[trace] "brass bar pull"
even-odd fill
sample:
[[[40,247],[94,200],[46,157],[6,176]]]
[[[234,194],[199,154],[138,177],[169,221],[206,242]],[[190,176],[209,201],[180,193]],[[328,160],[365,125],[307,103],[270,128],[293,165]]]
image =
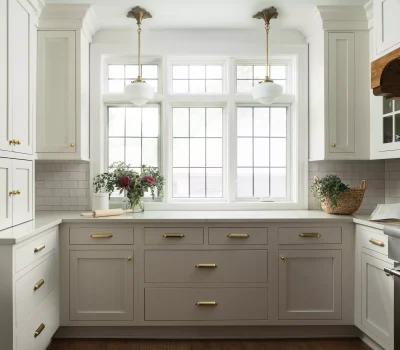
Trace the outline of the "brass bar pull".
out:
[[[20,190],[16,190],[15,193],[16,195],[20,195],[21,194]]]
[[[42,287],[44,285],[45,281],[42,279],[38,281],[34,286],[33,290],[35,291]]]
[[[93,234],[89,237],[94,238],[110,238],[114,236],[111,234],[105,233],[103,234]]]
[[[217,268],[217,265],[213,263],[212,264],[208,263],[199,263],[201,264],[196,264],[195,267],[198,268]]]
[[[9,140],[9,145],[15,145],[15,140]]]
[[[195,304],[198,306],[216,306],[217,304],[217,302],[215,301],[200,301]]]
[[[303,233],[299,234],[300,237],[305,238],[320,238],[321,236],[321,234],[319,233]]]
[[[372,238],[368,241],[371,243],[378,246],[383,247],[385,246],[384,242],[377,240],[373,238]]]
[[[15,140],[15,144],[18,145],[22,144],[21,143],[21,141],[19,140]]]
[[[163,238],[184,238],[185,236],[184,234],[178,233],[165,233],[163,236]]]
[[[34,334],[34,336],[35,338],[39,336],[45,328],[45,324],[42,323],[37,329]]]
[[[230,233],[232,234],[228,234],[227,237],[230,238],[249,238],[250,236],[249,234],[241,233]]]
[[[42,244],[40,245],[35,248],[34,249],[34,253],[35,253],[39,252],[45,248],[45,244]]]

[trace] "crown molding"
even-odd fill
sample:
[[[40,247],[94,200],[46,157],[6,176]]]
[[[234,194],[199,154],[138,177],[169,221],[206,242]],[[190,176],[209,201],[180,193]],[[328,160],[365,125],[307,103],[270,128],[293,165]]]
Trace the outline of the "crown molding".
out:
[[[374,11],[373,0],[371,0],[367,2],[364,7],[366,14],[368,22],[368,27],[370,30],[373,26],[373,19]]]

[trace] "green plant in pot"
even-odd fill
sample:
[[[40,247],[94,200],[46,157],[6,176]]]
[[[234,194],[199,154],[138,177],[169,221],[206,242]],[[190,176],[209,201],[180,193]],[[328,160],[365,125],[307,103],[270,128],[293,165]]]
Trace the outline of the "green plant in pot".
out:
[[[313,195],[321,206],[329,200],[329,207],[333,210],[337,209],[338,203],[339,195],[349,189],[348,185],[344,184],[338,176],[330,174],[321,179],[316,178],[315,176],[313,185],[311,186],[311,190]]]

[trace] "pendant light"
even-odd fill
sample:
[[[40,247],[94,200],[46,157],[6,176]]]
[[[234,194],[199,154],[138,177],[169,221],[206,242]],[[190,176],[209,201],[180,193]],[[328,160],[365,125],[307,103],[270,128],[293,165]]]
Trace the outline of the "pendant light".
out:
[[[142,71],[140,58],[141,52],[141,26],[142,20],[148,18],[152,18],[152,15],[142,7],[136,6],[132,10],[128,12],[127,17],[136,19],[138,28],[137,32],[138,34],[138,77],[128,85],[125,86],[124,91],[127,96],[132,103],[138,106],[144,105],[153,99],[155,91],[154,87],[146,83],[142,78]]]
[[[270,105],[282,94],[283,90],[282,86],[273,82],[268,75],[268,48],[269,44],[268,40],[270,25],[270,20],[278,17],[278,13],[275,7],[270,7],[255,14],[253,18],[259,19],[263,19],[265,21],[266,39],[266,76],[264,80],[259,82],[259,84],[253,87],[252,92],[253,99],[264,105]]]

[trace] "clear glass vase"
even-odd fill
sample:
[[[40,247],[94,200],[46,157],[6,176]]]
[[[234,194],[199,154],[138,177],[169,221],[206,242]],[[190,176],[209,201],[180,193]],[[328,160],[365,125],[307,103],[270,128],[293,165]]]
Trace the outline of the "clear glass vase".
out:
[[[142,198],[130,198],[131,208],[134,214],[135,213],[140,213],[144,211],[144,204],[142,200]]]

